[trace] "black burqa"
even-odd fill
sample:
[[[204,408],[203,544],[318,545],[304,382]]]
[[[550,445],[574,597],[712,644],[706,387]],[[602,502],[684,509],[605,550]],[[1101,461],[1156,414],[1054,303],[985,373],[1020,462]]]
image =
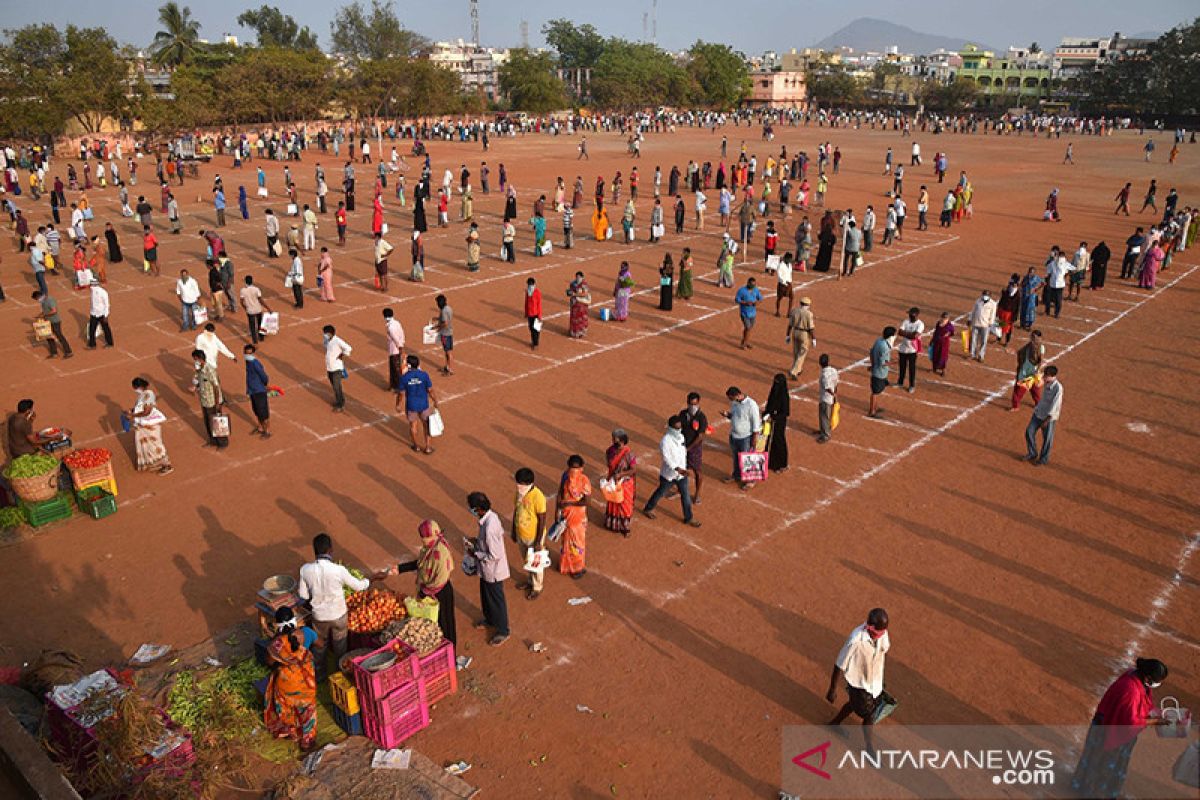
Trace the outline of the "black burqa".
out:
[[[1105,284],[1107,272],[1107,266],[1111,256],[1111,251],[1102,240],[1092,252],[1090,264],[1091,274],[1090,288],[1095,289],[1103,288]]]
[[[115,229],[105,229],[105,235],[108,251],[108,259],[110,263],[116,263],[124,261],[122,253]]]
[[[423,233],[428,230],[427,226],[424,202],[424,198],[420,192],[417,192],[415,199],[413,214],[413,229]]]
[[[769,452],[768,467],[772,472],[788,468],[788,448],[786,438],[786,428],[790,410],[790,400],[786,374],[780,373],[775,376],[764,411],[771,423],[771,431],[769,443]]]

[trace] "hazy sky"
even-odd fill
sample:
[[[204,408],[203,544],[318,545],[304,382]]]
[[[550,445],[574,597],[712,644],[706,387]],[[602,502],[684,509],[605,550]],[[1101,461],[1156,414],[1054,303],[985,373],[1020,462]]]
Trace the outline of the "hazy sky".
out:
[[[711,0],[657,0],[658,42],[669,49],[685,48],[698,38],[728,43],[749,54],[808,46],[857,18],[867,16],[889,20],[928,33],[982,40],[993,46],[1025,45],[1036,39],[1045,47],[1063,37],[1163,31],[1200,14],[1196,0],[1031,0],[847,0],[819,2],[808,0],[740,0],[734,3]],[[595,25],[603,34],[638,39],[642,37],[643,13],[650,11],[652,0],[611,0],[599,4],[577,0],[480,0],[481,35],[484,45],[509,46],[520,44],[520,22],[527,20],[531,45],[543,44],[539,29],[546,20],[564,16]],[[0,15],[6,28],[38,22],[106,27],[117,40],[140,46],[148,45],[157,29],[158,0],[117,0],[113,2],[48,2],[44,0],[0,0]],[[470,38],[469,4],[467,0],[424,1],[396,0],[395,7],[406,26],[434,39]],[[217,41],[227,31],[246,41],[254,38],[233,21],[242,10],[262,5],[263,0],[184,0],[202,25],[202,37]],[[324,45],[328,44],[330,19],[342,0],[280,0],[274,4],[316,32]]]

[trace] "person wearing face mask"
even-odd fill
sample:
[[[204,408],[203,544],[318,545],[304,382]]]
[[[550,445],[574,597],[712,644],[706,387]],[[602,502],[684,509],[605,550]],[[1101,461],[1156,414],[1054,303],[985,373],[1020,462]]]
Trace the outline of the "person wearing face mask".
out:
[[[536,278],[528,277],[525,289],[524,308],[530,333],[531,349],[536,351],[539,345],[542,326],[542,296],[540,290],[536,285]]]
[[[246,375],[246,391],[251,403],[251,407],[256,420],[256,426],[252,432],[261,436],[265,439],[272,437],[269,428],[269,378],[264,366],[258,358],[254,344],[247,344],[243,347]]]
[[[700,393],[692,391],[687,396],[687,406],[679,414],[686,453],[686,466],[695,480],[695,490],[690,497],[693,505],[699,505],[702,480],[703,447],[709,431],[708,419],[700,407]]]
[[[344,411],[345,399],[342,387],[342,382],[346,375],[344,359],[352,354],[352,347],[336,335],[336,328],[332,325],[324,325],[323,330],[323,338],[326,374],[334,393],[333,412],[340,413]]]
[[[422,544],[416,559],[391,566],[375,575],[374,579],[381,580],[390,575],[396,575],[415,571],[417,591],[422,598],[431,597],[438,601],[438,624],[444,638],[457,647],[456,626],[454,606],[455,597],[451,577],[454,567],[454,559],[438,523],[427,518],[418,525],[418,531]]]
[[[511,576],[504,546],[504,535],[503,526],[498,516],[492,508],[489,498],[482,492],[471,492],[467,498],[468,508],[478,521],[479,536],[466,541],[467,548],[479,564],[481,604],[484,618],[475,624],[476,629],[490,627],[495,631],[488,644],[497,647],[509,639],[510,632],[507,606],[504,591],[504,581]]]
[[[516,471],[514,478],[516,485],[516,498],[511,531],[513,540],[521,547],[524,558],[528,561],[531,552],[542,550],[545,546],[547,503],[544,493],[534,484],[535,476],[532,470],[525,466]],[[543,587],[544,569],[529,572],[531,582],[517,584],[516,589],[527,589],[527,599],[534,600],[541,595]]]
[[[868,614],[866,621],[851,632],[838,655],[833,667],[826,699],[831,704],[836,702],[839,682],[845,681],[848,700],[828,724],[837,727],[852,713],[861,718],[866,746],[869,751],[874,750],[871,726],[882,720],[895,706],[895,700],[884,691],[884,671],[885,657],[890,648],[890,640],[887,631],[889,623],[887,612],[882,608],[873,608]]]
[[[1049,459],[1054,438],[1055,428],[1061,412],[1063,397],[1063,386],[1057,378],[1058,368],[1052,365],[1046,367],[1043,373],[1043,383],[1042,394],[1035,407],[1025,433],[1025,438],[1027,449],[1026,460],[1036,465],[1046,465]],[[1039,454],[1036,439],[1039,431],[1043,433],[1043,443]]]
[[[879,398],[889,385],[888,380],[891,364],[893,360],[893,346],[897,332],[895,327],[887,326],[883,330],[880,338],[876,340],[870,351],[871,391],[868,417],[877,418],[881,416],[884,410],[878,406]]]
[[[229,435],[215,436],[213,430],[213,418],[221,413],[224,401],[216,367],[208,363],[205,351],[197,349],[192,352],[194,363],[194,376],[192,382],[192,391],[196,393],[200,402],[208,440],[204,446],[209,447],[214,446],[221,450],[228,446]]]
[[[701,523],[693,518],[688,479],[687,449],[683,432],[683,421],[678,414],[669,418],[666,430],[660,444],[660,451],[662,458],[658,486],[643,508],[643,514],[650,519],[655,519],[654,510],[659,502],[673,486],[678,492],[681,500],[683,519],[684,523],[693,527],[700,527]]]
[[[33,430],[33,423],[36,418],[33,399],[23,399],[18,402],[15,413],[10,414],[6,422],[7,445],[10,460],[23,455],[39,453],[50,443],[70,436],[70,432],[64,430],[53,437],[45,437]]]
[[[1126,671],[1107,689],[1097,706],[1071,784],[1076,797],[1121,797],[1130,759],[1138,737],[1145,726],[1168,724],[1158,713],[1151,690],[1160,686],[1168,676],[1168,667],[1157,659],[1137,658],[1133,669]]]

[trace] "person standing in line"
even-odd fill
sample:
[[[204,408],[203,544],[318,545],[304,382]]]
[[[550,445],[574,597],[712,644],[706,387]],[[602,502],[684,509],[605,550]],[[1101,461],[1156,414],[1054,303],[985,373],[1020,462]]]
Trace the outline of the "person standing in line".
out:
[[[245,286],[240,290],[239,295],[244,310],[247,316],[248,326],[252,344],[257,344],[264,340],[261,331],[261,327],[264,310],[270,312],[270,308],[263,299],[261,291],[254,283],[252,275],[245,275],[244,280]]]
[[[318,226],[318,222],[316,214],[308,204],[304,204],[302,216],[303,224],[303,250],[308,251],[315,249],[315,237]]]
[[[33,291],[31,298],[40,304],[38,318],[47,321],[51,328],[51,336],[46,339],[49,352],[48,358],[56,358],[58,351],[58,344],[62,346],[64,360],[74,356],[68,341],[62,333],[61,316],[58,311],[57,301],[44,290]]]
[[[897,334],[899,338],[896,348],[899,364],[899,375],[896,387],[902,387],[907,375],[908,383],[907,391],[912,394],[915,390],[915,380],[917,365],[917,357],[922,348],[922,336],[925,330],[924,322],[919,319],[920,311],[918,307],[913,307],[908,310],[908,318],[900,324]]]
[[[405,335],[401,323],[395,318],[393,309],[387,307],[381,312],[385,322],[385,334],[388,359],[388,391],[396,392],[400,391],[400,381],[404,371],[404,359]]]
[[[333,390],[334,398],[332,409],[335,413],[344,413],[345,399],[342,387],[342,381],[347,375],[344,359],[352,354],[352,349],[349,344],[336,335],[335,325],[326,325],[322,327],[323,337],[325,368],[328,380]]]
[[[438,410],[438,403],[430,376],[420,368],[420,359],[416,354],[409,354],[406,359],[407,369],[400,377],[396,392],[396,413],[403,413],[409,425],[413,450],[430,454],[434,452],[428,419]],[[419,443],[418,430],[423,430],[423,446]]]
[[[1058,318],[1061,312],[1064,291],[1067,281],[1067,276],[1071,270],[1071,266],[1058,246],[1054,246],[1047,264],[1046,288],[1044,300],[1045,313],[1049,316],[1052,305],[1054,309],[1053,317]]]
[[[701,523],[694,519],[688,480],[687,453],[683,431],[683,421],[676,415],[669,418],[666,431],[660,443],[660,451],[662,458],[658,486],[642,509],[644,515],[652,520],[656,517],[654,510],[670,489],[674,488],[681,498],[683,522],[692,527],[700,527]]]
[[[1024,396],[1029,391],[1035,406],[1041,401],[1043,380],[1041,372],[1045,352],[1041,330],[1032,330],[1029,342],[1019,349],[1016,355],[1017,369],[1014,384],[1010,411],[1017,411]]]
[[[481,606],[484,618],[474,624],[478,628],[491,627],[495,632],[488,645],[501,646],[510,636],[508,613],[504,590],[504,581],[511,577],[504,545],[504,534],[503,527],[486,494],[476,491],[469,494],[467,498],[468,508],[478,521],[479,534],[474,540],[468,540],[469,551],[479,564]]]
[[[1037,403],[1025,432],[1025,439],[1027,450],[1025,459],[1035,465],[1047,465],[1049,460],[1056,426],[1061,414],[1063,395],[1063,386],[1057,377],[1058,371],[1057,366],[1051,365],[1046,367],[1043,373],[1044,385],[1041,398]],[[1037,446],[1037,435],[1040,430],[1044,439],[1039,453]]]
[[[145,378],[135,377],[131,383],[137,398],[135,405],[126,413],[133,428],[137,462],[136,466],[139,471],[155,470],[162,477],[174,471],[163,441],[161,426],[166,418],[157,407],[156,395]]]
[[[287,251],[292,263],[285,277],[285,287],[292,290],[295,308],[304,308],[304,272],[303,263],[298,250],[294,248]]]
[[[918,212],[918,231],[928,230],[927,215],[929,207],[930,196],[926,186],[922,185],[919,191],[918,202],[917,206]]]
[[[1014,326],[1020,312],[1021,293],[1020,286],[1021,280],[1019,274],[1012,273],[1008,283],[1002,291],[996,307],[996,317],[1002,339],[1002,347],[1007,353]]]
[[[267,253],[269,258],[278,258],[280,254],[281,248],[278,241],[279,237],[280,225],[278,218],[274,215],[272,209],[265,209],[265,232],[267,244]]]
[[[87,349],[96,349],[96,332],[98,327],[103,330],[106,349],[115,346],[109,322],[110,308],[110,300],[108,291],[96,280],[92,280],[90,286],[90,302],[89,319],[87,329]]]
[[[257,348],[252,344],[246,344],[243,348],[246,376],[247,393],[256,422],[256,426],[251,433],[260,435],[264,439],[271,438],[269,419],[270,415],[269,402],[269,377],[264,367],[256,355]]]
[[[194,344],[195,348],[204,351],[206,355],[206,362],[216,368],[218,364],[218,357],[223,355],[236,363],[236,357],[223,342],[216,333],[216,325],[210,322],[205,324],[203,331],[197,336]]]
[[[143,248],[144,262],[143,267],[144,271],[158,277],[160,273],[157,256],[157,250],[158,242],[156,237],[149,226],[143,227]]]
[[[831,438],[833,430],[832,422],[833,408],[837,401],[838,371],[833,368],[828,354],[822,354],[819,358],[820,371],[819,378],[818,433],[817,442],[823,444]]]
[[[794,380],[798,377],[803,368],[807,354],[815,344],[815,322],[811,308],[812,299],[806,296],[801,298],[799,307],[788,312],[788,333],[784,341],[792,343],[793,360],[788,372],[789,377]]]
[[[1126,251],[1123,257],[1121,279],[1129,279],[1134,277],[1141,252],[1147,241],[1143,227],[1139,226],[1135,231],[1126,241]]]
[[[894,703],[884,689],[884,672],[885,658],[891,646],[887,630],[889,622],[887,612],[881,608],[874,608],[868,614],[866,622],[853,630],[838,655],[832,670],[829,688],[826,694],[827,701],[832,704],[836,701],[839,682],[846,683],[847,701],[828,724],[837,727],[852,713],[861,718],[866,749],[870,752],[875,752],[872,727],[894,708]]]
[[[1074,165],[1073,156],[1073,143],[1069,142],[1067,146],[1063,162],[1065,164],[1069,164]]]
[[[439,313],[431,320],[431,324],[435,325],[443,351],[445,360],[444,366],[440,370],[443,375],[452,375],[452,353],[454,345],[453,336],[453,319],[454,313],[444,294],[440,294],[434,299]]]
[[[542,296],[540,290],[536,285],[535,277],[529,277],[526,283],[524,301],[524,311],[529,328],[532,350],[536,351],[539,345],[542,326]]]
[[[780,307],[783,299],[787,298],[787,307],[786,314],[790,320],[793,308],[793,276],[794,272],[793,259],[793,254],[789,251],[782,256],[776,271],[777,289],[776,293],[775,316],[780,317]]]
[[[167,194],[168,199],[166,213],[171,226],[171,234],[179,234],[182,229],[179,203],[172,193]]]
[[[1111,256],[1111,251],[1103,240],[1097,244],[1091,254],[1091,277],[1089,290],[1099,290],[1104,288],[1107,272],[1107,266]]]
[[[229,434],[214,435],[213,418],[223,411],[224,399],[215,365],[208,364],[206,355],[203,350],[196,349],[192,353],[194,364],[194,372],[191,391],[197,394],[201,407],[207,438],[204,446],[223,449],[229,445]]]
[[[877,219],[872,205],[867,205],[862,223],[861,233],[862,235],[862,241],[861,252],[870,252],[873,248],[873,233],[877,223]]]
[[[1043,279],[1037,274],[1034,267],[1030,267],[1021,282],[1020,288],[1021,294],[1021,308],[1020,325],[1022,329],[1027,330],[1031,328],[1036,319],[1039,291],[1044,285]]]
[[[586,575],[587,508],[592,491],[592,486],[584,471],[584,461],[581,455],[573,454],[567,459],[567,468],[562,475],[556,499],[556,518],[565,523],[560,556],[560,572],[577,580]]]
[[[332,279],[332,257],[327,247],[321,247],[321,254],[317,271],[317,282],[320,292],[320,296],[322,301],[331,303],[335,301]]]
[[[357,592],[366,590],[371,583],[367,578],[355,578],[347,568],[333,560],[333,542],[328,533],[322,532],[313,538],[314,561],[306,563],[300,568],[297,595],[309,603],[312,611],[312,628],[318,633],[318,641],[312,649],[317,679],[323,680],[326,670],[326,653],[331,650],[335,666],[347,650],[348,626],[348,611],[345,600],[345,588]]]
[[[736,386],[732,386],[727,389],[726,396],[730,403],[730,410],[722,412],[722,416],[730,421],[729,443],[733,462],[731,477],[725,479],[726,483],[737,482],[743,491],[751,489],[754,484],[743,480],[740,464],[740,453],[753,451],[755,438],[762,432],[762,421],[758,404],[746,395]]]
[[[978,362],[983,362],[986,352],[989,334],[995,324],[998,304],[990,295],[990,291],[985,289],[975,303],[969,316],[970,334],[970,357]]]
[[[1090,270],[1091,255],[1086,241],[1082,241],[1072,259],[1066,299],[1070,301],[1078,302],[1084,280]]]
[[[226,199],[223,190],[219,187],[214,190],[214,206],[216,217],[216,223],[218,227],[223,227],[226,223],[225,217],[226,211]]]
[[[686,468],[695,479],[695,491],[691,496],[692,505],[699,504],[702,478],[703,446],[708,436],[709,428],[707,417],[700,407],[700,393],[692,391],[687,394],[687,406],[678,414],[681,421],[681,429],[686,450]]]
[[[346,242],[347,220],[346,206],[344,201],[339,201],[338,206],[335,212],[335,220],[338,236],[338,242],[339,246],[344,246]]]
[[[770,430],[768,449],[768,468],[776,474],[788,470],[788,448],[786,438],[787,421],[790,416],[790,397],[787,385],[787,376],[783,373],[776,373],[766,403],[761,410],[764,419],[769,420]]]
[[[858,230],[854,220],[850,218],[844,235],[842,268],[838,278],[852,276],[861,257],[860,252],[862,245],[862,232]]]
[[[742,335],[740,343],[740,349],[745,350],[752,349],[750,342],[752,330],[756,322],[756,312],[757,304],[762,301],[762,293],[757,287],[755,277],[749,277],[746,285],[737,291],[735,299],[739,307],[739,313],[742,326]]]
[[[527,563],[533,554],[545,548],[547,503],[545,495],[535,484],[535,474],[529,467],[522,467],[515,472],[516,493],[512,523],[512,538],[521,550]],[[545,568],[529,571],[529,582],[516,584],[515,588],[526,591],[527,600],[535,600],[542,594]]]
[[[895,327],[887,326],[883,330],[880,338],[875,341],[870,352],[870,384],[871,392],[868,417],[873,418],[880,418],[884,411],[879,405],[879,398],[889,385],[888,378],[893,356],[896,335],[897,331]]]

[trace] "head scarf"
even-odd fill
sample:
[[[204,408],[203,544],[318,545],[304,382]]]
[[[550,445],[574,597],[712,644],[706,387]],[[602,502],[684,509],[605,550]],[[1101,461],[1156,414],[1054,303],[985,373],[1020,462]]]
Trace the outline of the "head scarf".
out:
[[[423,545],[418,558],[418,587],[425,596],[433,596],[442,590],[449,581],[453,566],[453,557],[437,522],[427,519],[420,523],[418,529]]]

